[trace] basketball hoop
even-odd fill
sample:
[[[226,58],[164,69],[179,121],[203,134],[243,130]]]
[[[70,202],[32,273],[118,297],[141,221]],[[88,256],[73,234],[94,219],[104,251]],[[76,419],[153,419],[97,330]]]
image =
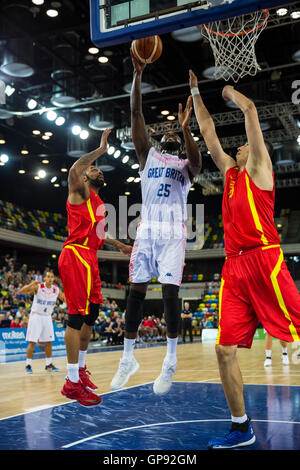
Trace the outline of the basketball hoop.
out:
[[[266,26],[269,16],[269,10],[265,9],[253,13],[219,21],[215,21],[201,26],[203,35],[209,42],[213,51],[215,62],[215,71],[214,75],[216,79],[223,79],[227,81],[231,79],[236,82],[246,75],[254,75],[261,69],[257,61],[255,51],[255,46],[259,36]]]

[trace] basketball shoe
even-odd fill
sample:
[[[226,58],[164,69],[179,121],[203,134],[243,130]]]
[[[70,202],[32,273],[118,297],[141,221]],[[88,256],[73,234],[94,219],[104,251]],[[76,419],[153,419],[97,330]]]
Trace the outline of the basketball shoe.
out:
[[[31,367],[31,365],[27,365],[25,369],[26,373],[33,373],[33,371]]]
[[[162,395],[168,393],[171,387],[172,383],[173,376],[175,372],[177,365],[177,359],[173,360],[168,359],[170,358],[165,357],[162,368],[162,371],[160,375],[155,381],[153,386],[153,390],[155,394]]]
[[[267,367],[272,366],[272,359],[269,357],[267,357],[264,362],[264,367]]]
[[[122,358],[120,359],[118,371],[117,372],[113,378],[110,385],[111,390],[117,390],[124,387],[125,385],[128,381],[131,376],[136,373],[139,368],[139,364],[138,363],[134,357],[133,356],[131,360],[130,360]]]
[[[286,353],[282,353],[282,364],[285,365],[289,365],[289,361],[288,354]]]
[[[79,367],[79,378],[84,387],[92,392],[94,392],[98,390],[98,387],[94,384],[93,384],[89,378],[89,377],[91,374],[89,370],[88,371],[86,366],[85,364],[84,368]]]
[[[64,386],[61,391],[62,395],[68,398],[73,400],[77,400],[77,402],[83,406],[87,407],[91,407],[99,405],[102,401],[102,398],[97,395],[86,389],[80,381],[77,383],[71,382],[67,376]]]
[[[48,371],[55,371],[53,372],[58,371],[60,370],[56,367],[51,363],[52,364],[50,364],[46,366],[45,365],[45,370]]]
[[[246,432],[242,432],[242,431],[238,429],[242,426],[235,423],[232,423],[231,431],[222,438],[216,438],[211,440],[208,444],[208,449],[226,449],[239,447],[246,446],[253,444],[256,440],[251,423],[250,422],[250,418],[248,418],[248,428]]]

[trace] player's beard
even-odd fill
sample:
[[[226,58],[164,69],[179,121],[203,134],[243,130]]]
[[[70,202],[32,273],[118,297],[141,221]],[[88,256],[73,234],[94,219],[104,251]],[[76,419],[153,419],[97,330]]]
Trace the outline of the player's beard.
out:
[[[180,152],[181,147],[181,143],[177,141],[167,141],[161,143],[161,147],[163,151],[171,154],[174,153],[179,154]]]
[[[97,178],[93,179],[86,175],[86,177],[90,186],[92,186],[98,189],[98,191],[103,188],[104,184],[104,179]]]

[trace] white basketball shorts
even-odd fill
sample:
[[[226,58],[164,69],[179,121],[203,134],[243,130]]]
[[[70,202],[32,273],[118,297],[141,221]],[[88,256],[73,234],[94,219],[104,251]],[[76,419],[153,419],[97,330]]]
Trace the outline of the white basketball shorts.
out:
[[[51,315],[44,316],[36,313],[32,312],[30,314],[26,337],[26,341],[35,343],[39,341],[44,342],[51,342],[55,340],[53,325]]]
[[[145,237],[140,232],[135,241],[132,252],[129,267],[129,278],[131,283],[148,283],[153,277],[157,277],[158,282],[164,284],[171,284],[180,286],[183,272],[185,257],[186,238],[176,238],[164,239]]]

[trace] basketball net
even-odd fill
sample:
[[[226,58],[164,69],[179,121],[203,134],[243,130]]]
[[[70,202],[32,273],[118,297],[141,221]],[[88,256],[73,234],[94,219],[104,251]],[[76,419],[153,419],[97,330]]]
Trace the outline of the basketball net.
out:
[[[269,11],[265,9],[253,13],[210,23],[202,25],[202,31],[203,35],[209,42],[213,51],[215,62],[215,71],[214,75],[216,79],[223,79],[227,81],[231,79],[235,82],[247,75],[254,75],[261,69],[257,61],[255,51],[256,41],[266,26],[269,15]]]

